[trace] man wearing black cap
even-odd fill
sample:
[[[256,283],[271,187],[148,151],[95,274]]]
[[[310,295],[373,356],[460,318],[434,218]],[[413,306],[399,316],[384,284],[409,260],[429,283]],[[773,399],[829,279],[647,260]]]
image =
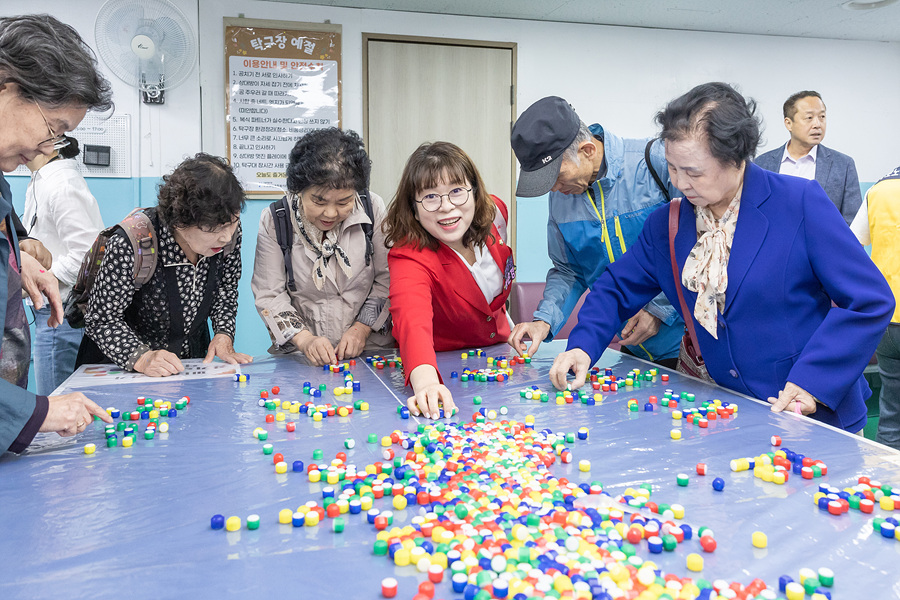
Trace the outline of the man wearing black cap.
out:
[[[654,180],[644,158],[650,139],[624,139],[607,132],[597,123],[588,128],[564,99],[553,96],[538,100],[520,116],[512,130],[511,144],[521,166],[516,196],[535,197],[549,193],[548,250],[554,265],[548,273],[544,294],[531,322],[517,324],[510,335],[509,344],[520,353],[526,352],[525,336],[533,340],[527,352],[534,354],[542,341],[551,339],[562,328],[580,297],[604,271],[607,266],[621,256],[639,236],[645,220],[654,209],[667,200],[666,193],[680,195],[670,183],[662,142],[656,141],[648,148],[652,166],[667,189],[665,193]],[[674,368],[684,328],[684,322],[661,293],[640,312],[622,325],[621,334],[623,347],[636,356]]]

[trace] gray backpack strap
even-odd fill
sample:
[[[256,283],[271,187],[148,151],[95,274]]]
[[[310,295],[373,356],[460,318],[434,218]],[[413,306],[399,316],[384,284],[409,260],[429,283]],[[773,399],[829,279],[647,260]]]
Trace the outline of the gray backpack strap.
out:
[[[281,200],[271,203],[269,207],[273,218],[277,242],[282,252],[286,278],[288,289],[294,293],[297,289],[294,277],[292,265],[293,227],[290,217],[290,207],[286,195]]]
[[[359,192],[359,196],[366,214],[370,218],[370,223],[363,223],[362,226],[366,241],[366,249],[365,256],[366,266],[370,265],[371,256],[374,254],[373,234],[374,230],[374,220],[373,209],[368,189]]]

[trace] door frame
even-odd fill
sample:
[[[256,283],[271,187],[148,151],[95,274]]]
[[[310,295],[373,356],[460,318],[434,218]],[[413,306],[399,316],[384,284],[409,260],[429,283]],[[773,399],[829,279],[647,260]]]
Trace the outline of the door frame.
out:
[[[368,106],[369,94],[368,65],[369,61],[368,50],[368,41],[398,42],[429,45],[456,46],[509,49],[511,53],[510,127],[510,133],[517,116],[517,43],[466,39],[400,35],[362,32],[363,119],[363,138],[367,148],[369,147],[369,110]],[[508,245],[516,255],[516,198],[515,194],[517,161],[510,145],[511,162],[509,195]]]

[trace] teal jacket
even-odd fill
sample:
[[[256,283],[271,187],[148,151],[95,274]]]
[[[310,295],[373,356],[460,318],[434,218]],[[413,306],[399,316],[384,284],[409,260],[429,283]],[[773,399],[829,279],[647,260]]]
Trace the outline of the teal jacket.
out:
[[[638,238],[648,216],[667,200],[645,165],[644,150],[649,139],[623,139],[594,124],[590,128],[595,137],[603,140],[606,174],[591,186],[593,201],[587,192],[574,196],[551,191],[549,198],[548,249],[553,266],[548,273],[543,297],[533,317],[550,323],[551,329],[549,340],[562,328],[580,297],[614,261],[618,260]],[[639,346],[630,346],[629,350],[639,357],[652,360],[677,357],[681,338],[684,332],[684,322],[665,297],[661,294],[644,308],[662,321],[658,334]],[[681,195],[670,183],[662,141],[656,141],[651,148],[651,163],[673,198]]]
[[[30,443],[37,428],[46,416],[48,408],[47,397],[40,397],[0,378],[0,453],[9,450],[20,452]],[[7,278],[10,247],[7,236],[0,232],[0,325],[5,327],[8,285]],[[11,238],[18,262],[18,244],[12,218],[12,205],[10,187],[0,172],[0,218],[6,225],[6,230]],[[20,437],[24,429],[28,429],[32,431]]]

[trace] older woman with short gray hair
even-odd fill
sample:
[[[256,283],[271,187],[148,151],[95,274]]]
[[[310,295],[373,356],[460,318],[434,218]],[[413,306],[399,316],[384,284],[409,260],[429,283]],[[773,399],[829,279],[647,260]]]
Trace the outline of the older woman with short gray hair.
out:
[[[26,15],[0,19],[0,171],[10,171],[42,154],[51,154],[65,143],[64,134],[74,129],[89,110],[108,110],[112,106],[110,83],[99,73],[94,55],[73,28],[48,15]],[[30,335],[21,299],[22,288],[34,299],[37,309],[42,306],[41,294],[46,295],[53,309],[49,325],[59,324],[63,318],[57,280],[33,258],[19,250],[12,215],[12,200],[9,186],[0,172],[0,321],[4,327],[0,351],[0,451],[22,452],[39,431],[54,431],[66,437],[83,431],[95,415],[108,423],[112,421],[104,410],[80,393],[51,396],[37,396],[26,390],[30,350]]]

